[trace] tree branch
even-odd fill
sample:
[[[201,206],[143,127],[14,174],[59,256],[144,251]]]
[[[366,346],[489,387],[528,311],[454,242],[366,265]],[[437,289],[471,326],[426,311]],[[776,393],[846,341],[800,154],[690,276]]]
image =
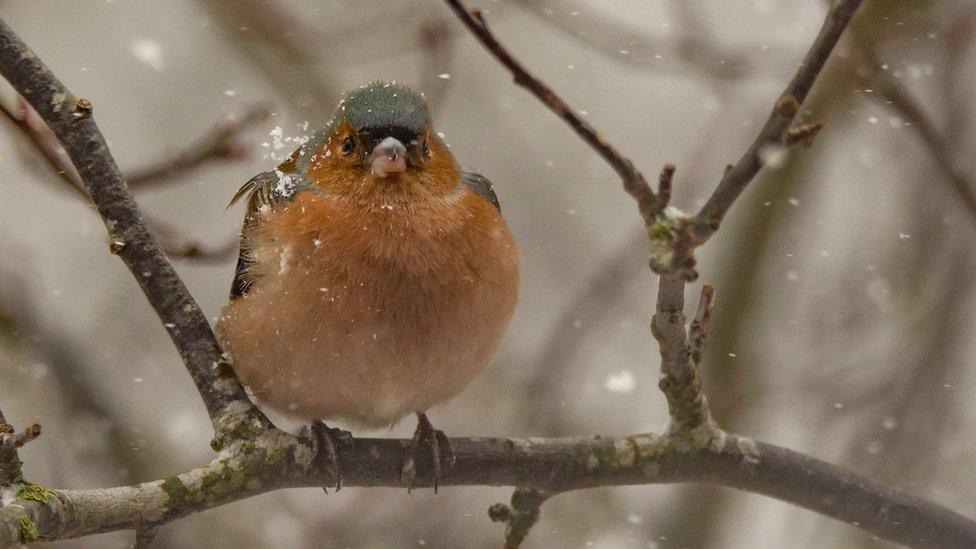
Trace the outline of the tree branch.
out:
[[[131,171],[124,177],[130,188],[136,188],[148,184],[154,184],[173,179],[191,172],[209,162],[219,160],[237,160],[246,159],[250,154],[249,147],[241,141],[241,134],[250,128],[267,120],[272,113],[267,105],[255,105],[248,108],[241,116],[219,123],[206,134],[188,146],[183,150],[152,165]]]
[[[860,5],[862,0],[842,0],[831,8],[819,33],[804,59],[800,68],[776,103],[759,135],[736,165],[729,167],[710,198],[695,217],[666,209],[674,167],[667,167],[662,173],[660,191],[650,201],[632,190],[628,180],[629,172],[618,170],[626,189],[636,200],[647,225],[652,247],[651,268],[661,273],[656,312],[652,321],[653,332],[660,345],[662,376],[660,385],[667,398],[672,422],[668,432],[670,437],[684,437],[692,441],[716,441],[728,436],[713,423],[701,387],[699,368],[713,293],[710,287],[704,288],[699,310],[692,325],[690,343],[683,313],[685,280],[695,280],[693,251],[711,237],[732,205],[771,156],[785,148],[799,143],[808,144],[823,126],[819,123],[794,125],[799,109],[849,22]],[[479,12],[469,13],[458,0],[445,0],[465,25],[515,78],[515,82],[531,91],[554,112],[566,119],[565,113],[573,111],[545,85],[526,71],[494,37]],[[582,138],[593,146],[592,133],[568,120]],[[605,148],[617,165],[634,166],[628,159],[616,159],[614,148]],[[643,189],[650,193],[649,186],[644,182]]]
[[[864,72],[858,75],[862,82],[867,82],[874,90],[873,97],[886,108],[895,112],[911,124],[912,128],[922,141],[950,188],[967,212],[970,221],[976,223],[976,188],[972,177],[963,172],[958,166],[953,156],[953,145],[943,132],[937,129],[936,125],[904,85],[889,72],[882,69],[882,63],[865,39],[859,38],[856,42],[858,55],[862,61],[860,68]]]
[[[802,105],[819,74],[862,0],[843,0],[834,4],[829,11],[817,37],[802,61],[799,69],[776,102],[765,124],[754,141],[736,164],[728,168],[716,188],[696,216],[673,220],[676,233],[671,239],[672,253],[652,264],[659,273],[675,273],[687,280],[696,280],[694,249],[704,244],[717,230],[721,222],[736,200],[767,162],[791,145],[808,140],[820,130],[819,124],[792,127]]]
[[[555,494],[529,488],[517,488],[511,498],[511,504],[507,505],[500,503],[495,504],[490,507],[488,513],[492,521],[506,524],[504,549],[515,549],[519,547],[540,517],[542,504]]]
[[[704,287],[695,320],[692,324],[692,338],[685,332],[684,299],[684,282],[674,275],[661,275],[659,282],[656,310],[651,323],[652,331],[659,344],[661,356],[661,377],[658,385],[666,397],[672,422],[669,432],[691,432],[702,427],[714,437],[718,429],[711,418],[706,398],[702,390],[700,371],[701,349],[704,344],[705,329],[712,304],[713,292],[710,286]]]
[[[225,367],[220,348],[204,315],[163,254],[158,241],[150,231],[126,186],[118,167],[92,117],[93,107],[88,100],[75,98],[4,21],[0,20],[0,72],[45,120],[69,156],[106,225],[114,253],[120,256],[135,278],[169,332],[199,392],[216,428],[226,406],[234,402],[249,403],[248,416],[263,417],[247,398],[243,388],[229,368]]]
[[[534,95],[555,114],[561,118],[610,165],[622,180],[625,189],[636,201],[641,215],[647,225],[654,224],[657,215],[666,205],[654,193],[640,171],[596,130],[584,120],[563,100],[549,87],[529,72],[496,38],[485,22],[479,9],[469,12],[459,0],[445,0],[462,22],[502,65],[512,73],[515,83],[524,88]]]
[[[886,487],[822,461],[785,449],[729,434],[699,446],[685,439],[642,434],[633,436],[554,439],[466,438],[451,439],[458,461],[445,471],[439,486],[515,486],[553,493],[596,487],[689,482],[706,482],[767,495],[842,520],[889,540],[917,547],[972,547],[976,542],[976,524],[945,508]],[[36,525],[40,540],[62,539],[118,530],[145,528],[147,524],[158,525],[202,510],[277,489],[321,486],[330,481],[333,473],[326,464],[314,467],[309,445],[279,431],[269,431],[246,444],[238,444],[221,459],[199,468],[158,481],[108,489],[58,491],[44,501],[20,500],[0,510],[0,542],[13,543],[11,527],[25,517]],[[407,440],[362,438],[340,448],[339,457],[346,487],[401,487],[400,470]],[[429,459],[419,463],[416,487],[433,487]]]
[[[659,287],[657,313],[652,324],[662,352],[662,385],[676,424],[694,428],[705,423],[708,415],[707,406],[701,393],[699,376],[690,360],[683,314],[683,280],[697,279],[692,252],[711,237],[734,202],[763,166],[772,149],[780,149],[793,144],[809,141],[822,127],[821,123],[792,126],[801,105],[862,0],[844,0],[835,4],[829,11],[817,37],[805,56],[799,69],[779,98],[760,133],[737,164],[729,168],[698,215],[693,217],[663,209],[668,205],[674,166],[666,166],[661,174],[659,191],[656,196],[630,160],[622,156],[590,127],[573,114],[573,110],[543,83],[531,74],[498,41],[488,27],[479,11],[470,12],[457,0],[445,0],[472,33],[513,75],[516,82],[534,94],[555,113],[563,118],[613,166],[626,167],[630,170],[617,169],[626,189],[635,199],[647,226],[652,246],[651,268],[662,275]],[[634,185],[634,174],[640,177],[640,185]]]
[[[651,229],[651,240],[661,243],[652,250],[652,268],[659,273],[673,273],[686,280],[694,280],[697,276],[693,251],[711,237],[734,202],[770,157],[790,145],[809,141],[822,127],[818,124],[805,124],[791,129],[800,107],[829,56],[862,0],[842,0],[831,8],[817,37],[805,56],[799,69],[780,97],[758,136],[740,160],[728,169],[709,199],[696,216],[664,212],[667,203],[654,193],[646,181],[630,160],[624,157],[547,86],[526,70],[496,38],[486,24],[479,10],[468,11],[459,0],[445,0],[463,23],[491,54],[512,73],[515,83],[530,91],[552,111],[563,119],[615,169],[629,194],[636,200],[643,219]]]
[[[689,16],[689,3],[682,0],[673,0],[673,15],[682,24],[669,36],[655,36],[651,33],[614,22],[610,18],[597,16],[585,2],[561,0],[510,0],[516,5],[562,33],[569,39],[579,42],[607,58],[640,70],[664,70],[680,75],[689,70],[709,78],[732,82],[762,73],[771,73],[780,70],[789,51],[785,45],[775,44],[765,49],[761,58],[753,53],[760,51],[760,44],[730,46],[719,46],[707,36],[700,22]],[[778,54],[774,58],[767,54]]]
[[[19,433],[6,420],[1,410],[0,412],[0,488],[23,482],[23,478],[21,469],[22,463],[19,458],[17,449],[39,437],[41,433],[41,427],[37,424],[32,424]]]
[[[698,239],[702,244],[712,235],[734,202],[738,198],[765,163],[763,152],[766,147],[782,147],[789,130],[816,79],[854,14],[863,0],[843,0],[835,4],[829,11],[818,35],[802,61],[799,69],[777,101],[766,122],[756,139],[743,156],[723,177],[715,190],[697,215],[712,231],[698,234]]]
[[[707,316],[714,295],[710,287],[703,288],[702,300],[699,306],[698,325],[692,324],[692,341],[690,345],[683,313],[685,280],[697,279],[693,251],[711,237],[730,208],[763,166],[771,153],[780,153],[784,147],[811,140],[822,127],[821,123],[793,125],[800,108],[835,46],[862,0],[842,0],[831,8],[816,39],[806,55],[798,71],[779,98],[760,133],[737,164],[729,167],[706,203],[695,217],[678,214],[666,215],[648,229],[652,244],[651,268],[660,273],[656,313],[652,320],[653,333],[660,345],[662,375],[660,386],[668,401],[671,419],[671,432],[682,431],[693,436],[715,436],[719,431],[712,419],[701,387],[700,370],[700,348],[704,343],[703,324],[707,324]]]
[[[315,465],[310,444],[273,428],[248,399],[234,376],[223,364],[218,346],[203,315],[163,255],[127,191],[115,162],[91,117],[91,104],[70,94],[4,22],[0,21],[0,71],[35,107],[65,147],[108,227],[116,251],[130,268],[170,333],[213,419],[220,458],[206,466],[158,481],[102,490],[33,491],[0,508],[0,542],[7,545],[23,542],[24,525],[38,539],[60,539],[123,529],[150,531],[155,527],[194,512],[272,490],[303,486],[320,486],[332,480],[334,471],[327,465]],[[886,487],[816,459],[713,429],[703,432],[692,427],[663,436],[647,435],[566,439],[453,439],[457,463],[443,472],[439,485],[516,486],[549,494],[591,487],[680,482],[709,482],[772,496],[856,525],[885,539],[922,547],[966,547],[976,545],[976,523],[942,507]],[[401,469],[407,440],[357,439],[337,449],[345,486],[401,486]],[[660,194],[656,196],[633,166],[584,123],[573,127],[617,169],[650,226],[663,208],[671,175],[666,169]],[[498,45],[479,16],[470,16],[456,0],[447,0],[476,35],[495,42],[497,55],[507,56],[514,74],[525,73],[520,84],[535,83],[534,93],[555,97],[550,107],[572,124],[572,111]],[[678,276],[666,276],[659,291],[659,313],[669,317],[683,310],[683,281]],[[674,368],[693,366],[697,334],[689,345],[683,322],[666,321],[674,339],[661,345],[680,344],[673,358]],[[780,109],[795,109],[809,90],[815,71],[808,84],[797,83],[793,103],[780,101]],[[420,459],[416,487],[433,486],[430,462]],[[697,319],[703,337],[711,296],[707,291]],[[839,4],[837,9],[860,3],[850,0]]]
[[[135,185],[144,186],[188,173],[210,161],[242,158],[248,151],[239,141],[241,133],[254,124],[267,118],[270,113],[265,106],[251,107],[242,118],[220,124],[206,137],[180,153],[155,165],[137,170],[125,178],[130,188]],[[28,103],[20,96],[17,114],[0,103],[0,112],[20,133],[41,156],[54,175],[69,188],[76,192],[76,196],[86,201],[90,200],[87,190],[57,139]],[[231,258],[237,250],[239,240],[236,236],[213,248],[206,247],[194,241],[187,241],[175,227],[160,220],[146,216],[147,223],[155,230],[168,257],[185,259],[222,261]]]

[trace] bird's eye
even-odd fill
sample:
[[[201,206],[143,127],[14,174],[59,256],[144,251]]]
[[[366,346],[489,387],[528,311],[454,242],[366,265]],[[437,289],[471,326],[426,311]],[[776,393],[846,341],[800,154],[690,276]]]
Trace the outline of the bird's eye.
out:
[[[348,154],[352,152],[355,146],[355,143],[352,137],[347,137],[342,144],[342,154]]]
[[[431,152],[427,141],[423,141],[423,152],[425,156],[430,157],[431,157]]]

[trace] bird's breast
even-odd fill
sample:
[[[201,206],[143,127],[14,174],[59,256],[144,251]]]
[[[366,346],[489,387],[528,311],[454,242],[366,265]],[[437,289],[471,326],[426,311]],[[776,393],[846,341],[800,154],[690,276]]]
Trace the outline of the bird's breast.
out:
[[[492,356],[513,312],[518,288],[518,253],[512,236],[495,208],[467,190],[453,197],[427,201],[365,203],[309,193],[282,208],[268,213],[248,237],[254,261],[253,283],[247,296],[228,305],[221,323],[221,334],[234,359],[236,369],[255,392],[277,407],[311,417],[353,417],[364,423],[390,422],[403,414],[425,409],[452,396],[467,384]]]

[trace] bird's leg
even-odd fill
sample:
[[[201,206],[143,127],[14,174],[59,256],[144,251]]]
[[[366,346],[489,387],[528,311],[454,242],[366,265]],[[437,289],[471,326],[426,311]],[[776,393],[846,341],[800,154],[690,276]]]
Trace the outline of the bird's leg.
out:
[[[434,492],[437,493],[443,465],[452,466],[456,459],[454,452],[449,440],[443,432],[434,428],[425,414],[417,412],[418,424],[410,444],[407,450],[405,461],[401,471],[402,482],[410,492],[416,478],[416,459],[420,451],[421,443],[426,443],[429,447],[433,470]]]
[[[319,420],[312,423],[310,429],[310,435],[314,455],[313,460],[316,465],[325,466],[335,482],[337,492],[342,488],[342,474],[338,459],[338,447],[342,444],[349,444],[352,440],[352,433],[335,428],[329,428],[324,421]],[[323,490],[328,494],[327,487],[323,486]]]

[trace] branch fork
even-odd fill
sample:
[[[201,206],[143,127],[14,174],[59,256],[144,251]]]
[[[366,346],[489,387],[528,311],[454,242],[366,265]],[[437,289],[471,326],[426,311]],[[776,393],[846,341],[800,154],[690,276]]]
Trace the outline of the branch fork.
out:
[[[693,251],[707,242],[718,229],[725,212],[706,214],[704,209],[696,215],[690,215],[674,208],[667,207],[657,215],[656,222],[649,227],[649,236],[652,243],[650,265],[652,271],[660,275],[674,275],[686,282],[693,282],[698,279],[697,264]],[[784,132],[773,142],[758,149],[755,160],[758,164],[757,171],[770,162],[771,158],[785,153],[787,149],[800,145],[806,148],[811,147],[814,139],[823,128],[824,123],[799,123],[786,127]],[[795,99],[788,97],[777,102],[774,113],[782,117],[796,117],[797,107]],[[728,166],[723,179],[736,171],[737,166]]]

